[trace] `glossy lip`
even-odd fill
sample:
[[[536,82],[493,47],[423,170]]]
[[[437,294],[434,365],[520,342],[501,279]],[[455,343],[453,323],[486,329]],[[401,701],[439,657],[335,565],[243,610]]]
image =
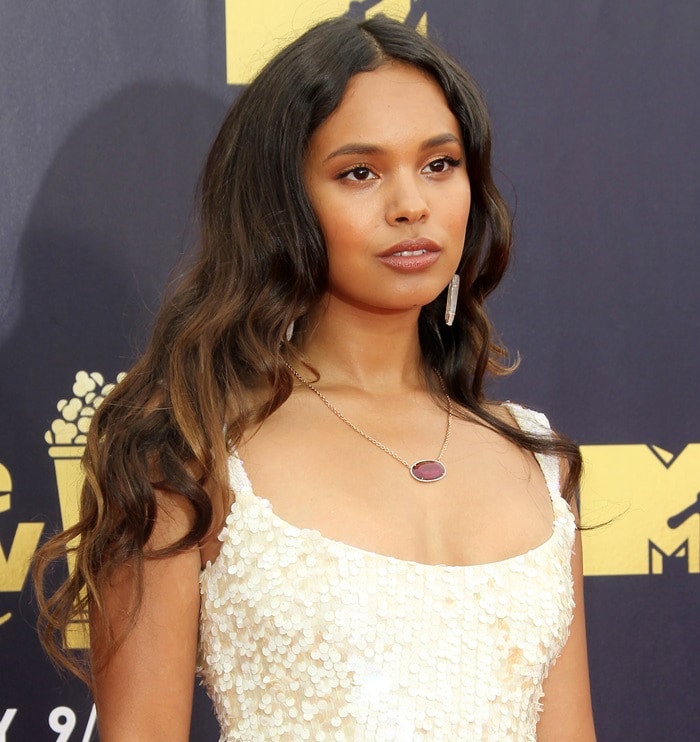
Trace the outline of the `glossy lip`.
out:
[[[383,252],[379,254],[379,258],[392,256],[396,253],[407,251],[425,250],[428,252],[439,252],[441,248],[434,242],[427,238],[414,238],[401,241],[392,246]]]
[[[424,270],[431,266],[438,260],[441,249],[435,242],[426,238],[417,238],[400,241],[377,256],[381,263],[395,270],[402,272],[412,272]],[[396,254],[407,251],[426,251],[420,254],[408,256],[403,256]]]

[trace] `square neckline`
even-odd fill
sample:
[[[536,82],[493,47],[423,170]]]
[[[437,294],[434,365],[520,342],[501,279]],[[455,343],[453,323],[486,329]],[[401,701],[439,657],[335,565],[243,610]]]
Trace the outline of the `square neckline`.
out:
[[[339,557],[351,555],[388,562],[421,571],[453,571],[486,570],[533,558],[553,545],[559,534],[568,513],[570,519],[574,517],[562,497],[558,480],[551,481],[544,467],[545,455],[535,452],[534,456],[545,482],[552,509],[551,533],[544,541],[523,552],[494,561],[465,564],[426,563],[381,553],[326,536],[316,528],[302,527],[289,522],[277,514],[269,500],[256,494],[241,457],[234,451],[228,458],[229,482],[235,478],[240,480],[238,488],[232,487],[235,497],[228,512],[224,526],[218,535],[218,539],[223,543],[229,526],[229,520],[235,516],[237,507],[240,508],[240,496],[244,495],[268,513],[270,518],[287,534],[292,533],[297,536],[311,538]],[[519,412],[524,413],[539,414],[507,401],[504,405],[518,426],[522,428]],[[214,561],[208,560],[202,570],[213,569],[220,559],[221,550]],[[566,511],[562,512],[562,502]]]

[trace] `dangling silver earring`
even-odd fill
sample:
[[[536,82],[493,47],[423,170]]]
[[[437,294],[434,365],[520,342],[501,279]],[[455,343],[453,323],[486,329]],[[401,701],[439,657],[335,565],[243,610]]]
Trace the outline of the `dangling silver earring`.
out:
[[[445,322],[448,326],[452,325],[456,315],[460,278],[459,274],[454,274],[449,283],[446,303]]]
[[[287,342],[291,342],[293,336],[294,330],[295,321],[293,320],[292,320],[287,327],[285,334],[285,337]]]

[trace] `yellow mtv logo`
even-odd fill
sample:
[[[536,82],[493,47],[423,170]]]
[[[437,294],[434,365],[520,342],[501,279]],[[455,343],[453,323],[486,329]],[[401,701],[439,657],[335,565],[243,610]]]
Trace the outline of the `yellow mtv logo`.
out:
[[[423,0],[226,0],[225,8],[226,26],[227,80],[228,84],[247,84],[274,54],[313,25],[325,19],[349,13],[354,18],[368,18],[379,13],[404,21],[425,33],[427,29],[427,14],[423,9]]]
[[[30,565],[32,557],[37,547],[44,525],[43,523],[26,522],[17,524],[13,538],[7,549],[0,542],[0,592],[13,592],[18,593],[22,590]],[[13,484],[9,470],[0,462],[0,513],[6,513],[10,512],[13,493]],[[0,626],[7,622],[13,615],[9,612],[0,615]]]
[[[581,517],[584,524],[596,525],[611,520],[609,524],[584,532],[584,571],[586,575],[614,575],[659,574],[667,571],[700,573],[700,444],[689,444],[677,458],[661,448],[636,445],[581,446],[584,462],[584,478],[581,499]]]

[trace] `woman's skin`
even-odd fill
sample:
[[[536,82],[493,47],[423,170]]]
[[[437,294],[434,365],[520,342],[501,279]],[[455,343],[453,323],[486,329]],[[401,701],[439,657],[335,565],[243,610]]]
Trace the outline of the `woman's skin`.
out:
[[[459,263],[468,219],[470,188],[459,127],[438,84],[421,72],[404,64],[391,63],[352,78],[340,106],[312,135],[304,173],[307,190],[325,237],[329,261],[329,292],[313,318],[303,353],[321,376],[316,386],[357,426],[410,461],[437,456],[445,434],[447,416],[428,391],[421,370],[417,323],[421,307],[434,299],[446,286]],[[298,526],[318,529],[324,536],[367,550],[427,564],[469,565],[503,560],[542,544],[552,534],[552,509],[543,476],[533,456],[474,421],[455,418],[444,461],[448,476],[430,484],[415,482],[405,467],[345,425],[306,387],[298,383],[288,401],[239,444],[239,452],[257,495],[268,499],[278,516]],[[196,549],[171,558],[146,561],[143,605],[135,626],[106,670],[94,680],[102,741],[188,740],[199,614],[199,569],[219,553],[215,535]],[[573,564],[576,604],[570,638],[546,681],[538,739],[542,742],[589,742],[594,739],[588,677],[582,593],[581,546],[577,535]],[[156,547],[185,534],[191,517],[183,504],[163,496],[152,544]],[[118,627],[120,606],[131,585],[128,573],[106,597],[110,617]]]

